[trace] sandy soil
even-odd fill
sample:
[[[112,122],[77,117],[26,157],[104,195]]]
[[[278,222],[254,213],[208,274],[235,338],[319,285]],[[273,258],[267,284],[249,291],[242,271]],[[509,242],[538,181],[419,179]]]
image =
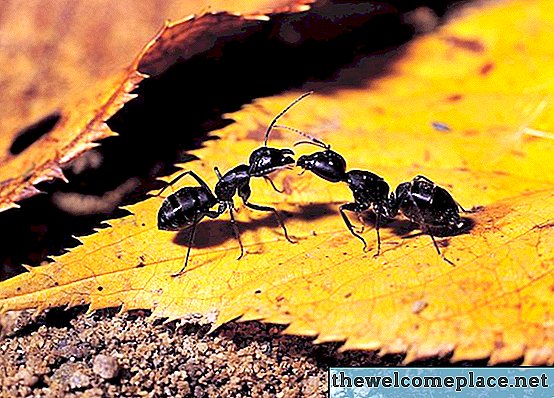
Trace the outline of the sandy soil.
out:
[[[326,373],[329,366],[356,366],[397,365],[403,360],[400,356],[379,357],[372,353],[357,352],[337,353],[339,343],[315,345],[307,338],[280,334],[284,326],[253,322],[228,324],[211,334],[207,334],[209,325],[199,323],[199,318],[166,323],[141,311],[119,315],[113,310],[103,310],[87,316],[83,307],[70,310],[53,309],[35,319],[27,312],[9,313],[0,318],[3,336],[0,340],[0,385],[2,397],[263,397],[326,397],[327,387]]]

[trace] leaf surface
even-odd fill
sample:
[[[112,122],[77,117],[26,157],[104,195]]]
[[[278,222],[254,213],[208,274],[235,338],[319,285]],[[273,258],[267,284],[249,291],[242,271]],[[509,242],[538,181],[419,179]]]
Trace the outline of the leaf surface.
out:
[[[275,185],[284,187],[284,194],[275,193],[263,180],[252,181],[252,202],[274,206],[286,217],[287,229],[299,242],[290,245],[271,215],[250,211],[238,203],[237,221],[248,253],[240,261],[237,242],[233,239],[227,216],[200,223],[187,272],[177,279],[170,276],[182,267],[188,234],[156,230],[156,217],[163,198],[158,196],[128,208],[132,215],[110,222],[111,227],[82,238],[83,245],[43,266],[0,284],[0,306],[4,310],[90,303],[92,309],[121,305],[123,309],[151,308],[154,315],[174,319],[193,312],[218,314],[215,326],[238,317],[290,324],[287,332],[317,336],[317,342],[345,340],[345,349],[374,349],[386,353],[407,353],[407,361],[454,352],[453,360],[490,358],[491,364],[523,358],[526,364],[554,363],[554,216],[554,140],[548,138],[554,126],[554,110],[550,97],[554,84],[549,68],[554,6],[550,1],[507,1],[470,11],[438,31],[413,43],[395,63],[391,74],[357,87],[336,85],[319,91],[293,108],[279,123],[311,132],[347,158],[350,168],[368,169],[384,177],[392,187],[421,173],[448,189],[465,208],[480,206],[483,210],[464,216],[474,226],[467,234],[441,239],[443,252],[455,265],[443,261],[435,252],[430,237],[417,234],[401,217],[382,228],[383,252],[374,258],[375,232],[369,223],[362,234],[374,250],[363,254],[360,242],[349,234],[336,208],[352,198],[344,185],[327,183],[311,174],[285,170],[274,176]],[[261,145],[267,122],[299,93],[260,100],[231,116],[237,122],[218,132],[222,140],[209,142],[195,153],[201,160],[185,165],[202,176],[212,188],[217,179],[212,169],[216,165],[224,171],[246,161],[252,150]],[[288,131],[275,131],[269,145],[288,148],[298,138]],[[363,62],[347,73],[367,74]],[[314,152],[315,146],[298,146],[297,154]],[[173,188],[195,184],[184,179]]]

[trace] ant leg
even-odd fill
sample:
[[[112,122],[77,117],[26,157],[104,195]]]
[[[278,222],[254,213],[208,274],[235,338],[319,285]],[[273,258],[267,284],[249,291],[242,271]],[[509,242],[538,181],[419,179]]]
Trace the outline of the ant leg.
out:
[[[171,186],[182,178],[187,175],[191,175],[202,187],[211,192],[211,190],[205,181],[204,181],[193,171],[188,170],[180,174],[172,180],[164,187],[160,190],[160,192],[155,196],[159,196],[167,187]]]
[[[286,239],[291,243],[295,243],[297,242],[293,240],[289,237],[288,232],[284,223],[282,219],[276,209],[272,208],[273,207],[259,205],[248,202],[248,200],[243,200],[245,206],[252,209],[260,211],[268,211],[273,212],[279,224],[283,230]]]
[[[285,191],[283,190],[279,190],[275,185],[271,178],[267,176],[263,176],[264,180],[266,180],[272,187],[275,191],[279,193],[283,193]]]
[[[347,227],[351,233],[353,235],[363,242],[364,246],[363,251],[365,252],[367,249],[367,244],[363,237],[356,232],[353,225],[352,224],[348,218],[345,212],[345,210],[351,211],[359,214],[357,205],[354,203],[348,203],[340,206],[339,209],[341,215]]]
[[[425,232],[429,233],[428,234],[431,238],[433,242],[434,246],[436,250],[440,257],[442,254],[434,237],[433,234],[429,231],[423,231]]]
[[[362,233],[365,231],[365,227],[363,214],[361,213],[356,213],[357,218],[361,225],[362,226],[358,227],[358,231],[357,232],[361,234]]]
[[[240,248],[240,254],[237,260],[239,260],[243,257],[244,253],[244,250],[242,242],[240,236],[240,231],[236,223],[233,213],[234,203],[229,203],[231,204],[227,204],[227,206],[229,210],[231,223],[232,225],[235,237],[238,240]]]
[[[184,272],[185,269],[188,264],[190,253],[192,246],[195,234],[197,222],[197,218],[196,215],[193,221],[192,230],[190,234],[188,243],[188,247],[185,260],[183,265],[179,272],[170,276],[175,277],[173,278],[181,276]]]
[[[374,257],[378,257],[380,254],[381,247],[380,228],[380,222],[381,216],[380,212],[376,212],[376,221],[375,226],[377,235],[377,239],[378,245],[377,252],[374,256]]]
[[[425,232],[430,236],[432,240],[436,250],[440,257],[448,263],[453,266],[455,266],[455,265],[452,261],[447,258],[442,254],[436,241],[433,235],[430,231],[426,229],[426,230],[423,231]]]
[[[297,243],[289,237],[288,232],[285,225],[276,209],[268,206],[264,206],[250,203],[248,200],[251,194],[250,185],[246,184],[241,187],[238,190],[239,197],[241,198],[245,206],[255,210],[262,211],[271,211],[275,216],[279,224],[283,230],[285,236],[287,240],[291,243]]]
[[[400,204],[402,201],[402,196],[398,198],[396,198],[396,196],[394,192],[389,195],[389,196],[385,201],[383,205],[383,210],[384,214],[387,219],[393,219],[398,214],[399,210]]]
[[[469,214],[477,212],[473,209],[467,210],[463,207],[456,201],[455,202],[461,212],[462,211],[463,213],[467,213]]]
[[[234,237],[238,240],[241,251],[241,253],[237,260],[242,258],[244,253],[242,242],[240,236],[240,232],[234,218],[233,209],[233,203],[225,203],[220,205],[216,211],[209,211],[205,213],[205,217],[206,216],[212,219],[218,218],[222,214],[223,214],[228,208],[230,212],[231,224],[233,228]]]

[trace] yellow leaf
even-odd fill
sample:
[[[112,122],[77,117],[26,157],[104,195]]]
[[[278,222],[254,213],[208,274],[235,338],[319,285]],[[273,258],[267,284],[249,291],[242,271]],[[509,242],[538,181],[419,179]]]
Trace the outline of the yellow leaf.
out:
[[[236,218],[247,253],[240,261],[238,243],[233,238],[227,216],[200,222],[187,271],[177,279],[171,276],[181,268],[186,251],[187,233],[159,231],[156,225],[162,196],[128,207],[132,215],[110,222],[111,227],[81,239],[83,244],[53,262],[0,284],[0,306],[3,310],[90,303],[92,309],[122,304],[123,309],[152,308],[154,316],[177,318],[191,312],[217,312],[216,326],[238,317],[290,324],[287,332],[317,336],[317,342],[346,340],[344,349],[373,349],[388,353],[407,352],[409,361],[454,351],[454,360],[488,358],[492,364],[524,357],[526,364],[554,363],[554,245],[554,162],[554,140],[546,138],[553,129],[554,111],[550,98],[554,83],[549,72],[554,5],[551,1],[510,1],[471,11],[432,35],[417,40],[396,63],[392,74],[356,87],[323,88],[294,107],[279,123],[304,130],[327,142],[347,159],[349,168],[367,169],[384,177],[392,187],[422,173],[449,190],[464,207],[483,206],[482,211],[464,216],[474,227],[462,235],[439,239],[446,245],[441,249],[454,265],[439,258],[428,235],[414,235],[401,217],[382,227],[382,254],[374,258],[375,232],[369,224],[362,235],[374,250],[364,254],[360,242],[348,232],[336,208],[353,198],[345,185],[327,183],[312,174],[283,170],[273,177],[277,186],[285,187],[283,195],[275,192],[262,179],[252,181],[252,202],[276,207],[285,217],[288,230],[299,242],[290,245],[271,215],[240,207]],[[217,180],[213,165],[225,171],[247,160],[250,152],[261,145],[267,122],[299,93],[295,92],[277,98],[263,99],[231,116],[237,122],[218,132],[222,140],[209,142],[195,153],[201,160],[184,166],[202,176],[212,188]],[[289,147],[297,138],[292,132],[276,130],[270,138],[270,146]],[[308,145],[296,147],[297,155],[319,150]],[[172,188],[197,184],[184,179]]]

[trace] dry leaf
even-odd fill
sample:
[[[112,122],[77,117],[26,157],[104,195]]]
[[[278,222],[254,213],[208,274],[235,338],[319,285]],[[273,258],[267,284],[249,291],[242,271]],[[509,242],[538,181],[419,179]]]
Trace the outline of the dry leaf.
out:
[[[269,17],[259,13],[245,15],[213,12],[197,17],[193,15],[178,22],[167,22],[157,35],[126,70],[109,79],[104,79],[105,70],[99,61],[89,63],[52,50],[64,36],[57,31],[42,33],[52,41],[46,48],[51,59],[51,68],[66,68],[72,72],[52,79],[53,71],[43,70],[35,75],[30,73],[23,76],[10,71],[30,69],[32,60],[42,57],[33,46],[15,56],[13,50],[5,53],[7,57],[2,65],[10,65],[0,82],[5,82],[5,93],[8,100],[7,113],[0,134],[0,212],[17,206],[17,202],[39,193],[35,185],[43,181],[58,178],[64,179],[62,168],[85,151],[95,146],[95,142],[113,134],[105,123],[126,102],[134,96],[128,95],[146,75],[155,76],[162,73],[177,62],[182,62],[197,54],[211,50],[222,42],[247,36],[261,26]],[[143,36],[137,32],[135,36],[127,34],[120,35],[113,26],[107,30],[97,25],[111,25],[105,19],[91,24],[87,15],[86,24],[79,20],[81,4],[76,3],[62,12],[54,8],[50,17],[68,18],[68,14],[75,13],[72,40],[86,41],[93,37],[98,40],[91,47],[89,57],[95,59],[110,58],[114,63],[123,58],[111,46],[103,46],[101,38],[91,32],[102,32],[112,44],[124,39],[130,46]],[[45,126],[53,125],[51,131],[41,137],[28,148],[18,143],[14,151],[14,142],[25,122],[37,119],[41,115],[48,117],[40,122]],[[309,7],[300,2],[295,5],[280,8],[272,12],[281,14],[304,11]],[[31,34],[19,22],[14,29],[9,23],[3,28],[18,37]],[[22,92],[20,87],[31,86],[30,93],[41,97],[37,104],[29,100],[29,92]],[[267,7],[265,2],[256,2],[238,8],[252,10],[252,6]],[[193,9],[189,4],[189,12],[201,10],[203,4],[196,4]],[[36,11],[32,6],[20,12],[32,14]],[[44,88],[43,80],[48,80],[51,86]],[[77,85],[77,89],[67,89],[72,85]],[[73,56],[82,55],[78,49]],[[68,21],[64,21],[63,27],[68,27]],[[125,52],[128,60],[131,53]],[[115,10],[111,16],[119,14]]]
[[[2,19],[0,23],[0,37],[2,41],[2,51],[0,55],[0,83],[3,89],[0,100],[2,116],[0,137],[10,136],[49,114],[58,111],[74,98],[87,98],[87,90],[93,88],[94,84],[117,72],[132,60],[166,20],[178,20],[187,15],[227,10],[228,0],[194,1],[166,0],[162,1],[144,0],[139,3],[131,0],[121,0],[116,3],[108,0],[97,0],[92,3],[85,0],[73,0],[69,2],[51,2],[46,8],[39,2],[8,2],[2,5]],[[270,7],[272,3],[265,1],[234,1],[232,12],[249,13]],[[4,156],[11,141],[4,138],[0,143],[0,154]]]
[[[276,193],[263,181],[252,182],[253,203],[270,204],[286,215],[287,228],[299,243],[289,244],[271,216],[241,207],[237,218],[248,253],[241,259],[226,216],[200,223],[188,269],[179,279],[170,277],[183,265],[188,233],[157,231],[156,217],[163,198],[155,197],[128,208],[133,214],[110,222],[111,227],[82,239],[83,245],[45,265],[1,284],[0,303],[2,310],[91,303],[91,310],[120,304],[123,309],[152,308],[154,316],[177,318],[191,312],[218,312],[216,326],[238,317],[290,324],[287,332],[316,336],[318,342],[346,340],[344,349],[373,349],[391,353],[408,352],[407,361],[454,352],[453,360],[489,358],[492,364],[524,357],[525,364],[554,364],[553,264],[554,163],[550,162],[554,141],[527,133],[553,131],[554,111],[550,98],[554,83],[549,72],[554,6],[550,1],[511,1],[473,10],[432,35],[417,40],[394,66],[394,73],[360,87],[334,87],[327,93],[322,90],[296,106],[279,122],[316,134],[347,158],[350,168],[365,168],[383,176],[392,186],[422,173],[448,189],[464,207],[484,206],[480,212],[467,216],[475,225],[468,233],[444,239],[443,252],[454,262],[452,266],[438,257],[428,236],[407,237],[406,223],[399,219],[382,228],[383,251],[378,258],[362,252],[360,242],[349,234],[337,211],[338,204],[351,200],[351,194],[344,185],[327,183],[310,174],[282,171],[275,176],[276,185],[285,187],[285,194]],[[211,168],[217,164],[223,171],[246,161],[251,151],[261,145],[263,132],[269,120],[298,93],[261,101],[231,116],[238,122],[219,132],[223,140],[207,142],[206,147],[194,153],[202,160],[185,165],[204,177],[212,188],[217,179]],[[298,138],[289,132],[275,131],[270,140],[271,146],[288,147]],[[363,236],[375,247],[375,232],[367,225]],[[296,152],[309,153],[318,149],[302,145]],[[354,72],[363,73],[365,65],[359,64]],[[194,182],[182,181],[174,189]]]

